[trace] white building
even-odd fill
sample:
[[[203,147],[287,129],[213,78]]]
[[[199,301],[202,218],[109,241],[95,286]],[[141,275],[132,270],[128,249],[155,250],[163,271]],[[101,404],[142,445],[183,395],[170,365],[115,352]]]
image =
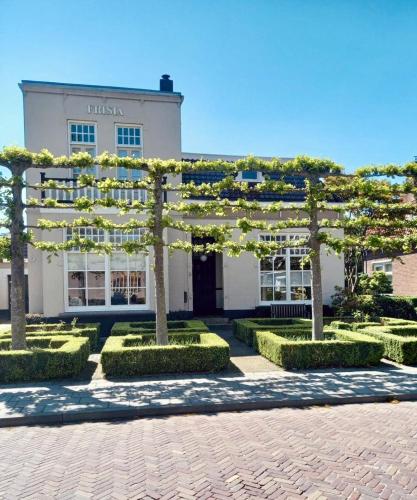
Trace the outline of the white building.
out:
[[[230,156],[181,153],[181,107],[183,100],[181,93],[173,91],[173,83],[166,74],[160,81],[160,90],[150,90],[47,82],[23,81],[20,85],[24,100],[25,146],[34,152],[46,147],[55,155],[66,155],[80,151],[87,151],[94,155],[107,151],[123,156],[159,157],[163,159],[238,158]],[[310,272],[299,269],[300,251],[287,249],[281,256],[260,262],[251,253],[243,254],[238,258],[231,258],[224,254],[203,258],[178,251],[167,259],[167,299],[171,315],[186,316],[220,313],[234,317],[254,314],[257,308],[278,304],[310,304]],[[151,315],[154,310],[154,278],[149,263],[152,256],[137,255],[129,257],[122,253],[115,253],[110,257],[71,251],[49,260],[47,254],[30,248],[28,258],[29,282],[29,310],[49,317],[95,315]],[[343,286],[343,259],[323,251],[322,258],[323,295],[324,303],[330,303],[335,286]],[[27,216],[29,225],[35,225],[38,218],[71,220],[80,216],[80,212],[69,209],[29,209]],[[53,178],[72,184],[78,172],[59,168],[43,172],[38,170],[28,170],[27,178],[30,184]],[[119,241],[123,238],[140,238],[140,230],[130,236],[85,228],[86,233],[98,241]],[[62,230],[37,231],[37,239],[61,241],[71,235]],[[143,199],[145,192],[118,190],[114,195],[123,198]],[[74,194],[48,190],[44,196],[69,201]],[[218,179],[218,173],[193,174],[195,182]],[[190,236],[170,229],[167,235],[169,241]],[[97,211],[122,222],[116,210],[102,209]],[[138,174],[119,168],[114,175],[121,179]],[[101,196],[97,191],[87,188],[76,195]],[[284,231],[278,238],[294,237],[301,232]],[[94,173],[99,177],[107,175],[95,169]],[[217,222],[214,218],[205,220],[208,224]],[[40,192],[32,192],[29,196],[40,196]],[[259,234],[258,238],[269,238],[269,235]]]

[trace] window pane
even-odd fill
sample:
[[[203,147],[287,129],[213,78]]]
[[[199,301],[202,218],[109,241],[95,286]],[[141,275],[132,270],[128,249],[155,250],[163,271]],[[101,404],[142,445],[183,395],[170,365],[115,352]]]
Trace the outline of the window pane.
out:
[[[286,276],[285,272],[281,273],[274,273],[274,287],[275,291],[279,291],[285,289],[286,287]]]
[[[268,271],[273,269],[272,260],[272,258],[265,258],[267,259],[262,259],[260,262],[260,267],[261,271]]]
[[[262,287],[261,290],[261,300],[264,301],[273,301],[273,288],[271,287]]]
[[[245,180],[257,180],[258,175],[257,171],[242,171],[241,177]]]
[[[104,288],[94,289],[90,289],[89,287],[88,292],[88,305],[91,306],[104,306],[105,304],[105,290]]]
[[[145,287],[146,285],[146,273],[142,271],[138,271],[134,272],[131,271],[129,274],[129,286],[132,288],[136,288]]]
[[[145,288],[140,288],[136,289],[130,289],[129,303],[132,304],[145,304],[146,302],[146,297]]]
[[[392,272],[392,263],[386,263],[385,266],[385,272]]]
[[[301,287],[291,287],[291,300],[304,300],[305,292],[304,288],[300,286]]]
[[[68,253],[68,270],[84,270],[85,268],[85,254],[79,253]]]
[[[279,291],[275,290],[274,293],[274,301],[283,301],[287,300],[286,293],[286,288],[281,288]]]
[[[68,275],[68,288],[85,288],[85,272],[69,272]]]
[[[275,257],[273,260],[274,267],[274,271],[282,271],[286,269],[286,262],[284,257],[282,257],[278,256],[280,257]]]
[[[105,275],[104,271],[99,271],[101,272],[88,272],[87,275],[87,280],[88,288],[104,288],[105,286]]]
[[[273,284],[273,273],[268,273],[264,272],[262,273],[261,274],[261,286],[272,286]]]
[[[302,286],[303,284],[303,275],[302,271],[293,271],[290,273],[291,285],[294,286]]]
[[[115,271],[111,272],[111,287],[114,288],[124,288],[128,287],[128,272],[118,271]]]
[[[77,307],[81,306],[85,306],[86,304],[85,290],[79,290],[69,289],[68,292],[68,302],[69,306]]]
[[[111,305],[127,305],[128,303],[128,289],[124,288],[125,289],[121,288],[122,289],[112,289],[111,298]]]

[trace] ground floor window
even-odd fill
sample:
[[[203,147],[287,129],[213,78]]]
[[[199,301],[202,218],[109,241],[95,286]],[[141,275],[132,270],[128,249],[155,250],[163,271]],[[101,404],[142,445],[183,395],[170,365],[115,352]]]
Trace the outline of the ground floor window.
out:
[[[122,251],[107,255],[99,255],[95,253],[85,253],[76,248],[65,254],[65,282],[68,308],[98,308],[103,309],[111,307],[116,308],[134,306],[147,306],[147,256],[143,253],[128,255]],[[67,240],[71,239],[76,231],[81,236],[99,242],[121,243],[125,241],[139,240],[144,232],[141,228],[129,233],[123,233],[117,230],[109,232],[100,229],[90,228],[79,228],[75,230],[68,229],[66,235]]]
[[[373,263],[372,266],[372,272],[384,272],[389,280],[392,284],[392,263],[391,259],[386,261],[382,261]]]
[[[260,300],[262,304],[277,302],[292,301],[311,301],[311,278],[310,263],[304,259],[309,250],[307,247],[298,247],[296,248],[284,248],[267,257],[260,260],[259,270],[260,274]],[[303,239],[308,235],[304,234],[282,234],[278,235],[260,235],[260,241],[275,241],[283,244],[287,241],[298,239]]]

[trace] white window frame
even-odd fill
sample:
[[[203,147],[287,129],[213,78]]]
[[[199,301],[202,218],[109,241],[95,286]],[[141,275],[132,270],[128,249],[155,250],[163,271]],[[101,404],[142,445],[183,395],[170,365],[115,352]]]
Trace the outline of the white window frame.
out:
[[[135,124],[115,123],[114,129],[115,137],[115,147],[116,155],[118,155],[120,150],[128,150],[128,156],[131,156],[131,152],[134,150],[140,151],[140,158],[143,158],[143,128],[141,124]],[[121,127],[122,128],[136,128],[140,130],[140,146],[134,145],[118,145],[118,133],[117,129]],[[128,180],[131,180],[131,169],[128,176]],[[117,168],[117,177],[119,180],[119,168]],[[143,171],[142,174],[143,177]]]
[[[258,171],[256,171],[257,176],[256,179],[244,179],[243,176],[245,171],[239,171],[237,176],[235,180],[238,182],[258,183],[263,182],[264,179],[263,176],[262,172]]]
[[[68,275],[69,271],[68,266],[68,254],[73,253],[80,253],[76,250],[73,250],[64,252],[64,302],[65,312],[79,312],[102,311],[133,310],[149,310],[150,304],[150,282],[149,284],[150,275],[149,255],[145,255],[145,278],[146,282],[145,289],[145,304],[111,305],[111,267],[110,260],[111,256],[106,254],[104,256],[105,288],[105,301],[106,305],[102,306],[70,306],[68,298]],[[104,242],[109,242],[109,231],[104,231]],[[63,241],[66,241],[66,229],[63,229]],[[86,257],[89,252],[85,252]]]
[[[380,270],[379,271],[380,272],[382,272],[392,279],[390,279],[392,285],[393,279],[393,274],[392,265],[393,263],[391,259],[384,259],[386,260],[377,261],[373,261],[371,264],[371,273],[378,272],[378,271],[378,270],[374,269],[374,266],[381,266],[384,268]],[[387,264],[391,264],[391,271],[386,271],[385,268]]]
[[[88,149],[94,148],[96,157],[98,153],[97,148],[98,137],[97,136],[98,131],[97,128],[97,122],[93,121],[77,120],[68,120],[68,128],[67,126],[68,134],[68,155],[71,156],[72,152],[72,148],[78,148],[82,151],[86,151]],[[72,142],[71,137],[71,125],[83,125],[94,126],[94,134],[95,142]],[[97,178],[98,172],[97,165],[94,168],[94,174]],[[70,171],[72,177],[75,177],[72,168]]]
[[[313,300],[291,300],[291,260],[290,247],[283,248],[286,254],[282,256],[285,257],[286,295],[286,300],[278,300],[268,301],[262,300],[261,287],[261,259],[258,259],[258,302],[260,306],[267,306],[273,304],[280,304],[284,305],[295,304],[302,304],[311,305]],[[293,237],[301,238],[308,237],[308,233],[303,232],[297,233],[285,233],[283,232],[276,236],[285,236],[288,240]],[[259,233],[258,239],[260,242],[263,236],[275,236],[268,233]],[[312,293],[312,283],[310,286]]]

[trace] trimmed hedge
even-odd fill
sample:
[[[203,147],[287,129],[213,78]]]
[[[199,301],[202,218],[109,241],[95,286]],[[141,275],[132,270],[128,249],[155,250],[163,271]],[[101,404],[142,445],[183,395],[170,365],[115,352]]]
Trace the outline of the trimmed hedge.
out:
[[[111,329],[111,335],[116,336],[123,336],[131,334],[155,333],[156,322],[151,321],[142,322],[116,322]],[[168,328],[170,333],[182,333],[203,332],[208,331],[208,328],[203,321],[197,320],[186,320],[182,321],[168,321]]]
[[[254,334],[256,330],[289,330],[308,332],[311,334],[311,320],[294,318],[250,318],[246,319],[233,320],[233,330],[234,336],[248,345],[252,347]]]
[[[126,376],[165,373],[173,373],[218,371],[223,369],[228,365],[230,356],[228,343],[214,333],[207,333],[182,333],[169,335],[170,343],[178,339],[179,343],[162,346],[148,344],[150,335],[109,336],[104,346],[101,355],[102,371],[107,375],[116,376]]]
[[[324,331],[325,341],[315,341],[307,340],[304,333],[299,334],[294,333],[290,335],[264,330],[257,330],[254,337],[255,347],[259,353],[274,363],[286,369],[301,369],[331,367],[354,367],[375,365],[379,363],[382,357],[384,348],[382,343],[375,339],[358,333],[345,330]]]
[[[417,326],[403,325],[396,326],[389,326],[369,327],[359,331],[360,334],[371,336],[383,342],[384,346],[384,357],[400,363],[408,365],[417,364]]]
[[[382,317],[380,318],[382,326],[383,325],[393,326],[396,325],[416,325],[417,327],[417,322],[412,320],[408,320],[396,318],[386,317]]]
[[[0,382],[8,382],[51,379],[72,377],[79,374],[86,366],[90,351],[88,338],[72,336],[45,336],[27,337],[28,350],[11,350],[11,340],[7,338],[0,339]]]
[[[85,337],[89,339],[91,351],[95,351],[98,350],[100,330],[100,323],[92,323],[88,324],[77,324],[76,328],[69,324],[45,324],[27,325],[26,329],[27,335],[32,337],[55,336],[64,336]],[[11,331],[9,325],[7,328],[0,330],[0,339],[9,338],[11,337]]]

